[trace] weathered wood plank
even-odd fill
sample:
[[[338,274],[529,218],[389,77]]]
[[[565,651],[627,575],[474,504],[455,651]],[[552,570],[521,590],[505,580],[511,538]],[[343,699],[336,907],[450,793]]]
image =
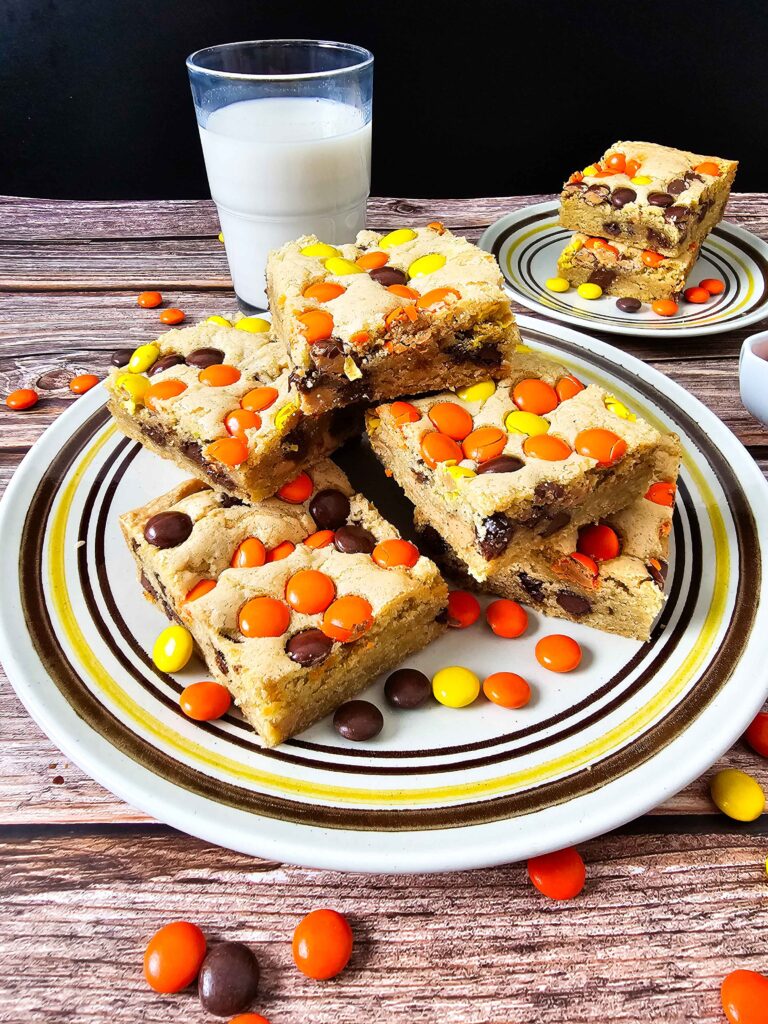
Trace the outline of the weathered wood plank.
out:
[[[764,910],[764,840],[755,835],[611,835],[584,847],[589,882],[578,900],[559,905],[533,891],[522,864],[472,873],[408,877],[335,874],[257,862],[164,830],[110,831],[94,835],[60,832],[48,838],[33,831],[10,835],[0,847],[4,900],[0,918],[0,948],[5,982],[0,991],[0,1019],[14,1021],[44,1019],[85,1024],[121,1019],[161,1024],[203,1019],[193,991],[163,998],[151,992],[141,978],[141,958],[148,936],[170,919],[187,918],[199,924],[211,940],[241,940],[251,945],[262,966],[262,982],[256,1008],[280,1024],[358,1024],[361,1019],[413,1024],[536,1021],[540,1024],[643,1024],[720,1023],[719,987],[723,976],[737,967],[765,969],[768,941]],[[294,926],[308,910],[329,905],[348,915],[356,938],[351,966],[333,983],[317,984],[299,975],[292,963],[290,942]]]

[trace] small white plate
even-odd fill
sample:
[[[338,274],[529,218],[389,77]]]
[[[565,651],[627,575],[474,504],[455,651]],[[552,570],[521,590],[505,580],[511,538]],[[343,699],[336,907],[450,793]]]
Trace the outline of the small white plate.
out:
[[[768,317],[768,244],[753,234],[723,221],[711,232],[688,279],[691,286],[706,278],[720,278],[725,284],[725,292],[700,305],[680,302],[678,315],[666,318],[653,313],[648,302],[635,314],[624,313],[616,307],[616,297],[604,296],[596,300],[581,299],[574,287],[562,294],[546,289],[546,279],[558,276],[557,259],[573,233],[558,224],[558,201],[548,201],[508,214],[486,229],[478,244],[498,259],[508,290],[516,302],[561,322],[612,333],[636,335],[651,332],[673,337],[712,334],[749,325]]]
[[[169,490],[182,474],[116,431],[104,406],[104,389],[96,387],[54,423],[23,461],[0,507],[0,656],[13,686],[36,721],[75,763],[130,804],[179,829],[245,853],[334,869],[410,872],[470,868],[526,858],[602,834],[654,807],[701,774],[740,736],[766,696],[765,638],[768,633],[768,487],[750,455],[708,409],[660,373],[618,350],[561,326],[520,317],[525,341],[563,360],[582,380],[602,383],[632,410],[680,435],[684,448],[665,610],[646,645],[531,612],[528,632],[517,640],[496,638],[482,620],[467,630],[452,631],[407,662],[430,675],[445,665],[464,664],[481,676],[512,668],[528,678],[536,695],[528,707],[512,712],[482,699],[460,711],[432,703],[414,712],[398,712],[385,705],[381,678],[365,694],[385,712],[385,730],[371,743],[353,744],[339,737],[328,719],[274,750],[265,750],[236,713],[212,723],[194,723],[179,710],[179,690],[206,675],[197,659],[175,677],[157,671],[148,653],[167,620],[144,599],[116,520],[119,514]],[[390,519],[402,515],[406,506],[396,486],[359,450],[343,466]],[[554,676],[537,665],[533,648],[542,635],[555,632],[575,636],[586,653],[578,670]]]

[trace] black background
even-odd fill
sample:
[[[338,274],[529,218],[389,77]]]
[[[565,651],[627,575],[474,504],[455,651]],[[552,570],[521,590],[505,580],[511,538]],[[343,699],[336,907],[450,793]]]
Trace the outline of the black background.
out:
[[[768,2],[721,3],[643,0],[524,0],[394,4],[391,0],[313,0],[0,0],[0,189],[4,194],[65,198],[194,198],[208,196],[184,62],[186,55],[202,46],[241,39],[300,36],[357,42],[375,53],[373,193],[378,195],[459,197],[556,191],[566,174],[596,158],[619,138],[653,140],[742,161],[736,188],[743,191],[768,189]]]

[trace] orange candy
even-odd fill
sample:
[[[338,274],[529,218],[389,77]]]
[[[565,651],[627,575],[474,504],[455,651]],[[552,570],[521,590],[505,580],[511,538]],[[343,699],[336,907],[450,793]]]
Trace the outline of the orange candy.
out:
[[[261,386],[253,389],[246,394],[241,400],[241,407],[246,410],[253,412],[260,412],[272,405],[277,398],[279,393],[275,388],[267,386]]]
[[[156,402],[170,399],[179,395],[187,390],[187,385],[183,382],[177,379],[170,379],[161,381],[149,387],[145,393],[144,398],[144,402],[146,406],[154,411],[158,411],[157,409]]]
[[[287,502],[293,504],[299,504],[305,502],[311,495],[313,488],[313,482],[307,473],[303,472],[292,480],[282,485],[277,492],[278,497]]]
[[[189,685],[182,692],[180,696],[180,705],[184,714],[197,721],[210,721],[220,718],[227,713],[231,705],[231,695],[225,686],[211,681],[205,681]]]
[[[590,249],[598,249],[602,251],[609,251],[616,257],[618,257],[618,249],[609,243],[608,243],[606,239],[599,237],[589,237],[584,243],[584,247]]]
[[[344,596],[334,601],[326,610],[321,626],[322,631],[330,638],[343,643],[355,641],[370,629],[373,623],[373,615],[372,608],[369,602],[363,598],[355,596]]]
[[[678,305],[673,299],[659,299],[654,301],[651,305],[652,310],[658,315],[666,317],[674,316],[678,311]]]
[[[569,457],[572,453],[570,446],[564,441],[551,434],[541,434],[527,437],[523,443],[523,450],[526,455],[548,461],[560,461]]]
[[[228,1024],[270,1024],[270,1022],[262,1015],[255,1013],[243,1013],[245,1014],[240,1014],[230,1020]]]
[[[32,389],[19,389],[10,393],[5,400],[7,407],[15,411],[21,411],[29,409],[36,405],[39,399],[38,393]]]
[[[421,413],[417,408],[408,402],[400,401],[395,401],[390,407],[390,411],[396,426],[401,427],[407,423],[416,422],[421,418]]]
[[[555,389],[542,380],[533,378],[520,381],[514,388],[512,396],[516,406],[523,411],[539,415],[552,411],[558,406],[559,400]]]
[[[155,933],[148,944],[144,956],[144,976],[149,986],[157,992],[166,994],[178,992],[190,985],[197,977],[206,952],[206,940],[201,930],[195,925],[185,921],[177,921],[168,924]]]
[[[444,234],[446,229],[444,224],[439,221],[434,221],[427,224],[427,228],[433,230],[440,235]]]
[[[542,666],[554,672],[563,673],[571,671],[579,665],[582,655],[581,649],[578,643],[570,637],[562,634],[552,634],[544,637],[536,643],[535,652],[536,658]]]
[[[286,599],[288,603],[295,611],[309,615],[317,614],[325,611],[334,599],[336,591],[335,585],[329,576],[317,570],[306,569],[298,572],[289,579],[286,588]]]
[[[185,319],[185,315],[183,311],[177,308],[169,308],[160,313],[159,318],[162,323],[168,325],[176,325],[182,323]]]
[[[69,388],[72,393],[80,395],[87,392],[99,383],[99,378],[93,374],[84,374],[73,377],[69,383]]]
[[[417,547],[408,541],[401,539],[390,539],[378,543],[371,554],[373,561],[382,568],[390,568],[401,567],[412,568],[418,560],[420,555]]]
[[[608,169],[617,174],[625,173],[626,167],[626,158],[624,154],[619,152],[610,154],[606,159],[605,163]]]
[[[725,289],[725,284],[721,279],[705,279],[700,282],[699,287],[706,289],[711,295],[721,294]]]
[[[478,600],[473,594],[461,590],[449,592],[447,611],[447,623],[449,627],[459,629],[467,628],[475,623],[479,619],[481,612],[481,607]]]
[[[433,289],[419,297],[416,303],[418,308],[431,309],[445,303],[450,295],[460,299],[460,294],[456,289],[447,287]]]
[[[755,971],[747,970],[737,970],[730,973],[724,980],[721,987],[721,1000],[724,1013],[730,1024],[765,1024],[768,1005],[768,977]]]
[[[577,544],[577,552],[599,561],[608,560],[619,556],[621,548],[619,538],[615,530],[605,524],[594,524],[580,528]]]
[[[216,586],[216,580],[212,579],[201,579],[188,591],[184,599],[184,604],[197,600],[213,590]]]
[[[595,428],[582,431],[575,438],[575,450],[580,454],[595,459],[601,466],[611,466],[621,459],[627,450],[627,443],[620,437],[611,431],[601,428]]]
[[[370,335],[368,331],[362,330],[352,334],[349,339],[349,343],[357,347],[362,347],[370,341]]]
[[[248,460],[248,448],[246,443],[240,439],[233,437],[217,440],[206,448],[206,455],[210,458],[230,466],[237,466]]]
[[[656,504],[671,508],[674,504],[676,491],[676,483],[669,481],[661,481],[651,485],[645,495],[646,499]]]
[[[137,304],[143,308],[154,308],[160,305],[163,301],[162,294],[157,291],[146,291],[139,294],[137,298]]]
[[[387,290],[402,298],[417,300],[420,298],[420,293],[414,289],[405,285],[395,284],[393,285],[387,286]]]
[[[704,287],[689,287],[684,292],[684,297],[687,302],[698,304],[706,303],[711,298],[711,294]]]
[[[236,367],[226,364],[214,364],[207,367],[200,372],[198,376],[198,380],[206,385],[218,387],[230,385],[235,383],[240,380],[241,373]]]
[[[562,402],[572,398],[581,391],[585,389],[585,385],[570,373],[568,376],[560,378],[555,385],[555,390],[558,400]]]
[[[745,734],[746,740],[752,748],[756,752],[764,757],[768,757],[768,713],[760,711],[748,728]]]
[[[461,441],[472,431],[473,423],[471,415],[460,405],[450,402],[438,402],[429,410],[429,417],[436,429],[454,440]]]
[[[252,429],[260,429],[262,421],[258,414],[247,409],[240,408],[232,411],[225,417],[224,426],[230,435],[238,438],[244,442],[247,442],[246,431]]]
[[[345,287],[337,283],[320,281],[308,286],[303,293],[303,297],[313,299],[322,303],[328,302],[340,296],[346,291]]]
[[[385,318],[385,325],[389,327],[399,322],[407,320],[414,322],[418,319],[418,314],[414,305],[407,305],[392,310]]]
[[[235,550],[231,559],[230,564],[231,568],[249,568],[258,567],[264,565],[266,561],[266,550],[264,545],[257,537],[248,537],[241,542]]]
[[[434,469],[438,463],[447,461],[458,462],[464,458],[462,450],[456,442],[445,434],[435,431],[424,434],[421,440],[421,450],[422,456],[427,465]]]
[[[528,626],[528,615],[522,606],[513,600],[505,599],[500,599],[492,602],[486,607],[486,619],[493,632],[498,636],[505,638],[517,638],[525,632]]]
[[[333,542],[335,534],[333,530],[326,529],[317,531],[304,539],[303,544],[313,549],[318,549],[326,547]]]
[[[531,693],[530,686],[524,678],[515,673],[502,671],[494,673],[486,678],[483,683],[483,691],[488,700],[502,707],[513,709],[521,708],[530,701]]]
[[[389,258],[386,252],[380,251],[374,251],[361,255],[354,263],[362,269],[367,271],[385,266],[388,262]]]
[[[242,634],[249,638],[277,637],[282,635],[288,627],[290,620],[290,610],[286,604],[274,598],[261,596],[254,598],[246,602],[239,611],[238,618],[239,629]]]
[[[634,159],[630,159],[630,160],[626,162],[625,173],[631,178],[636,176],[639,170],[641,165],[640,161]]]
[[[641,256],[642,262],[647,266],[651,268],[658,267],[666,258],[665,256],[650,250],[644,250]]]
[[[292,943],[292,950],[295,964],[302,973],[315,980],[325,980],[335,977],[345,968],[351,957],[353,945],[353,933],[345,917],[335,911],[327,909],[320,909],[312,912],[304,917],[295,930]]]
[[[267,562],[271,563],[285,559],[295,550],[295,545],[289,541],[283,541],[267,553]]]
[[[490,426],[485,426],[473,430],[466,438],[463,443],[463,452],[466,457],[480,463],[486,462],[502,454],[508,439],[507,434],[499,428]]]
[[[585,865],[579,853],[572,847],[545,855],[533,858],[528,861],[528,874],[534,886],[545,895],[554,900],[566,900],[574,898],[582,891],[586,878]]]
[[[312,309],[299,314],[297,318],[302,325],[304,335],[309,345],[325,340],[332,335],[334,327],[333,317],[327,311]]]
[[[717,177],[720,175],[720,169],[717,163],[710,161],[704,161],[694,167],[694,171],[699,174],[705,174],[710,176]]]

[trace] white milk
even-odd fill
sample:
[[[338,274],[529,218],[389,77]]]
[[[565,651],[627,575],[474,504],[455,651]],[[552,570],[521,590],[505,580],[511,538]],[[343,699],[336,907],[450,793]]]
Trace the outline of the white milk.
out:
[[[364,225],[366,201],[370,185],[371,124],[362,125],[362,112],[349,105],[325,99],[297,98],[267,98],[236,102],[212,112],[200,133],[211,194],[217,206],[236,295],[255,307],[265,307],[264,277],[267,252],[291,239],[311,232],[329,243],[351,241]]]

